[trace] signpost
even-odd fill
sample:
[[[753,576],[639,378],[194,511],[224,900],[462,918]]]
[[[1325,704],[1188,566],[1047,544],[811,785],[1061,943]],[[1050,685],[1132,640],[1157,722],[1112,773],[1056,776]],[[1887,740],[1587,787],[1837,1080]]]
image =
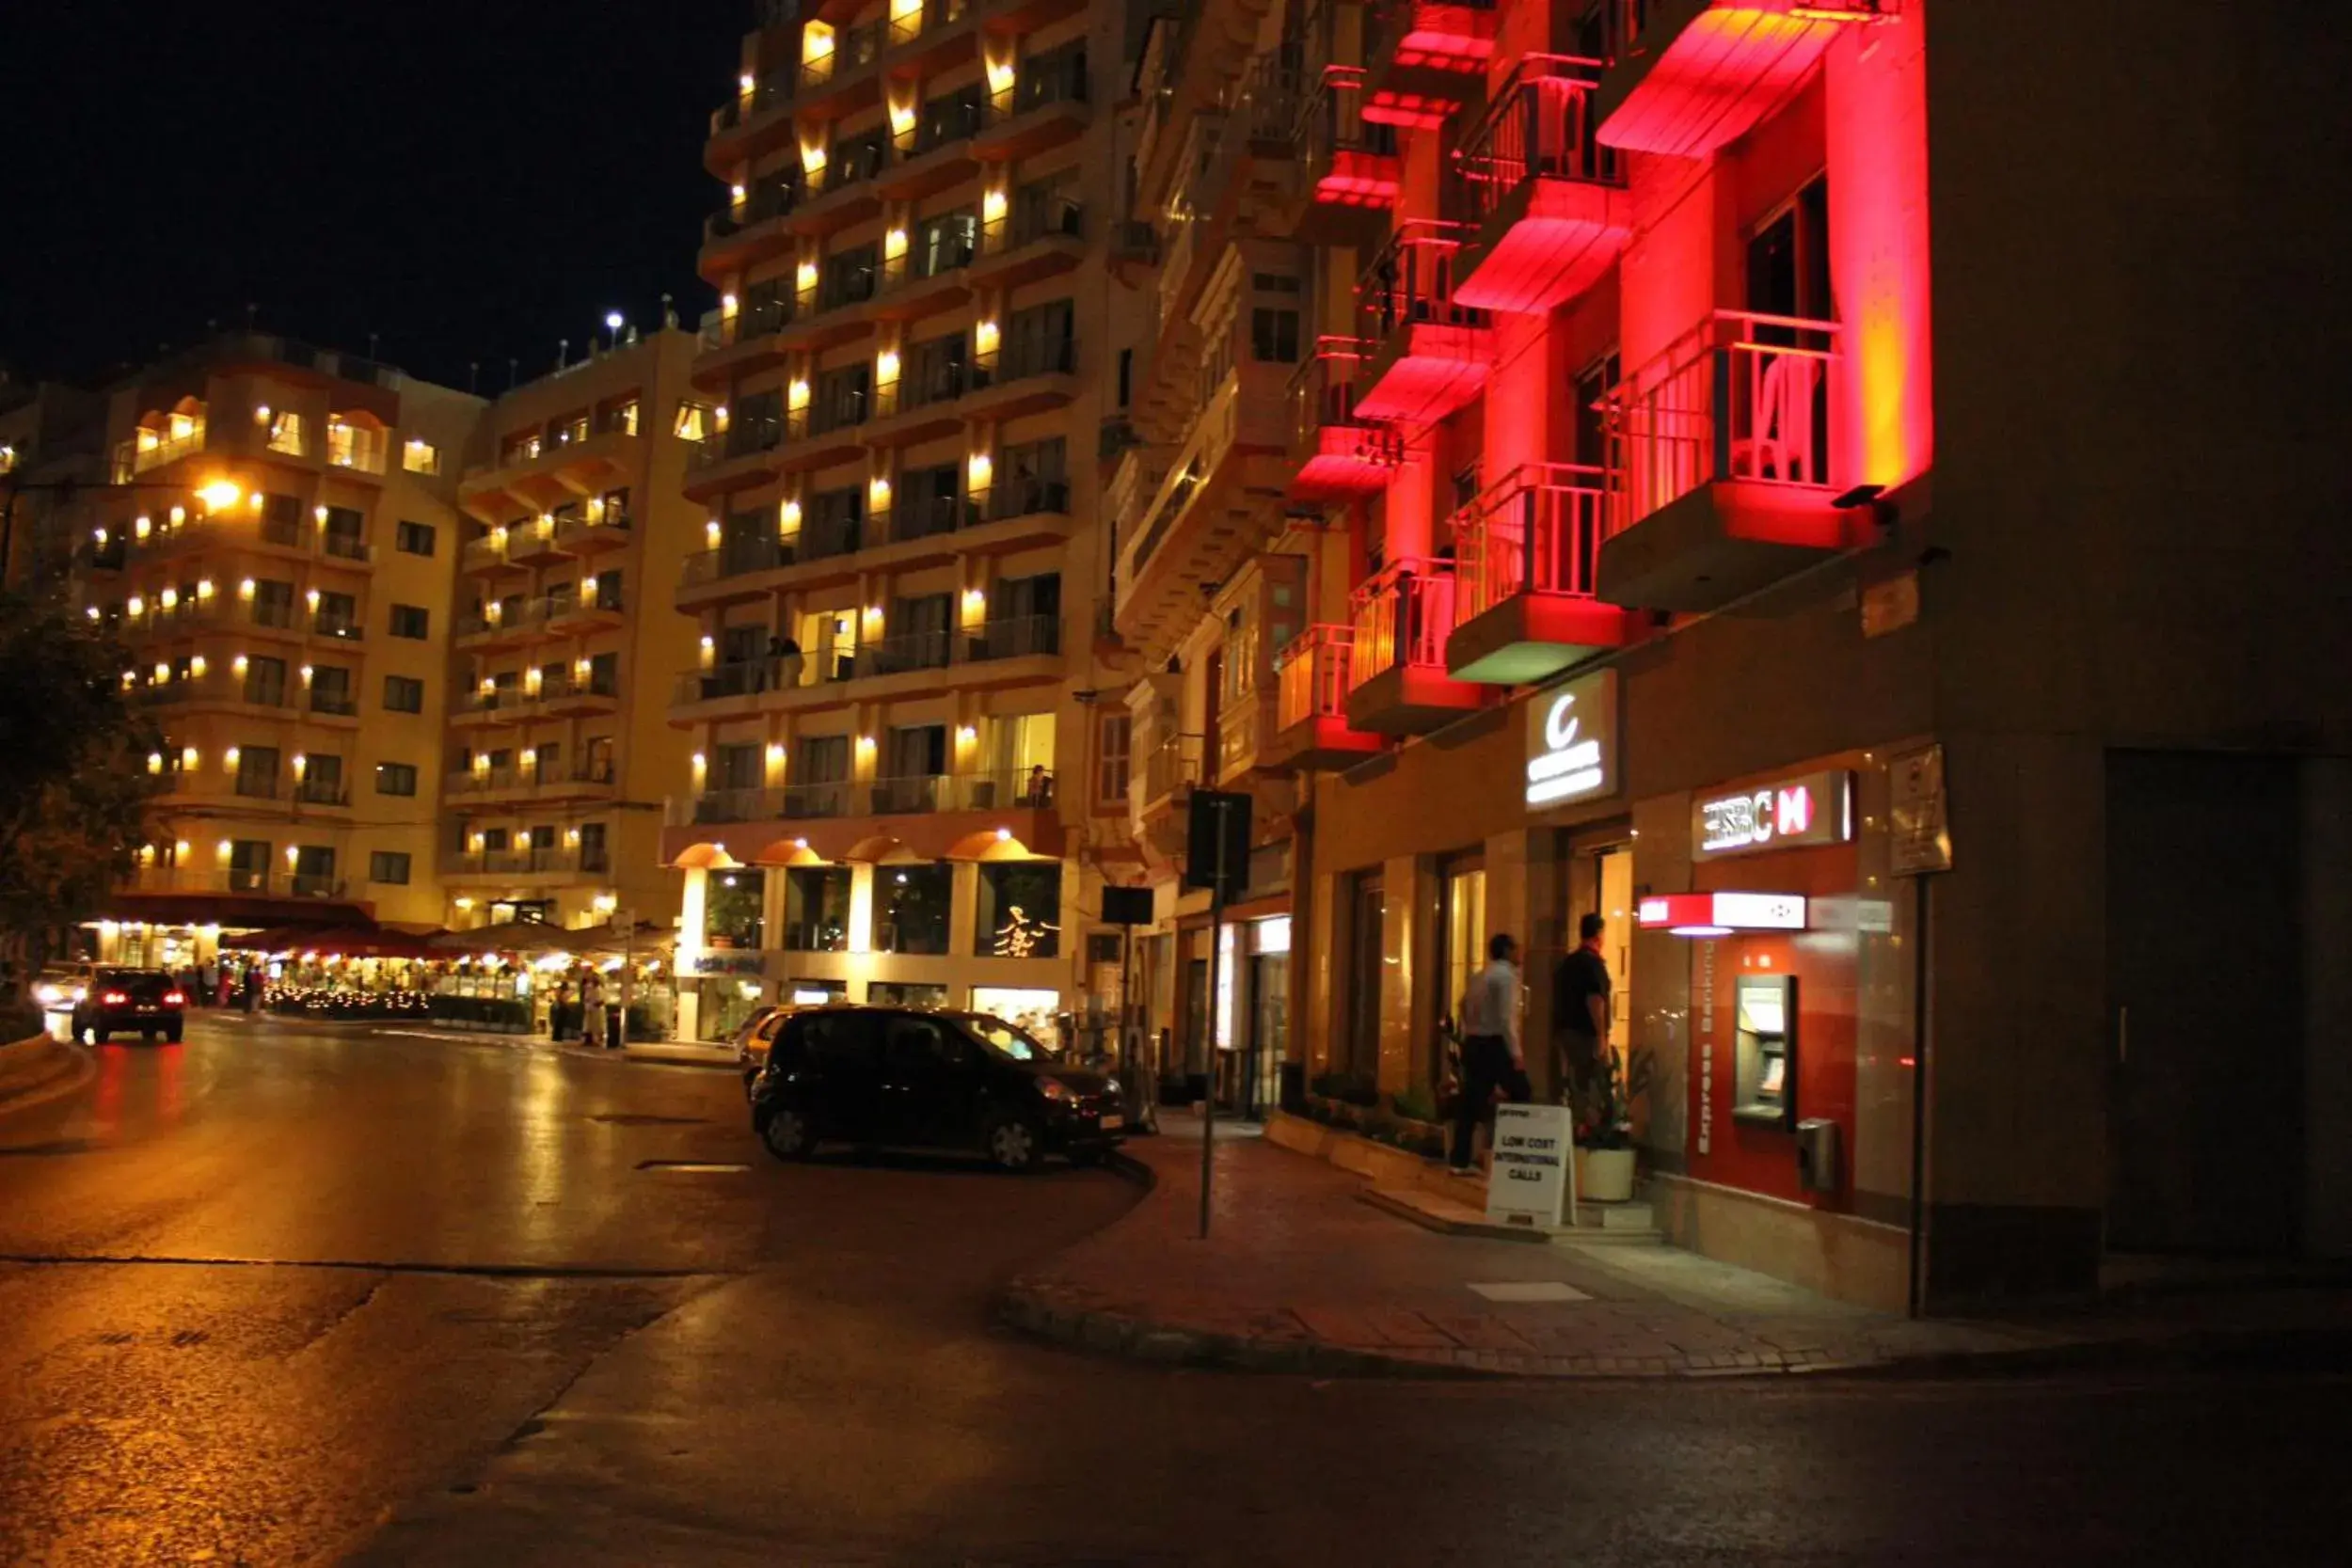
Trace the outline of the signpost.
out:
[[[1247,793],[1195,791],[1190,800],[1184,881],[1191,886],[1207,886],[1211,892],[1210,969],[1207,994],[1213,1000],[1218,993],[1224,909],[1228,898],[1247,884],[1252,797]],[[1208,1038],[1203,1042],[1205,1067],[1199,1225],[1200,1238],[1206,1240],[1210,1228],[1212,1160],[1217,1069],[1214,999]]]
[[[1572,1112],[1569,1107],[1526,1103],[1496,1104],[1486,1217],[1498,1223],[1559,1227],[1575,1208]]]

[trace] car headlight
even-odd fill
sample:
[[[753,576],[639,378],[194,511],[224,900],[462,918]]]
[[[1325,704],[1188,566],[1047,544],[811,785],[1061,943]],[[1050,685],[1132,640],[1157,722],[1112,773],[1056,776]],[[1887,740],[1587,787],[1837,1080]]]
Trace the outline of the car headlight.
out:
[[[1114,1077],[1105,1079],[1105,1095],[1109,1097],[1120,1097],[1122,1093],[1121,1084]]]
[[[1039,1080],[1042,1093],[1047,1101],[1074,1102],[1077,1097],[1066,1085],[1057,1080],[1046,1078]]]
[[[54,984],[43,984],[37,989],[36,994],[40,1002],[46,1006],[55,1006],[66,1001],[66,994],[61,988]]]

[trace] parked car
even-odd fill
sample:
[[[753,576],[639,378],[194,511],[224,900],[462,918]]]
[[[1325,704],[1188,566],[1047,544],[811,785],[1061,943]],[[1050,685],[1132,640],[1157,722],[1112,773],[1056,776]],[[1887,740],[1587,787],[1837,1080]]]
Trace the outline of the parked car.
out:
[[[151,1045],[160,1037],[176,1044],[182,1040],[187,998],[173,976],[160,971],[104,968],[96,970],[86,994],[72,1010],[72,1022],[74,1037],[92,1043],[106,1043],[113,1033],[137,1032]]]
[[[772,1154],[787,1160],[807,1159],[822,1144],[965,1150],[983,1154],[1000,1169],[1026,1173],[1057,1153],[1078,1164],[1099,1162],[1124,1137],[1123,1101],[1115,1079],[1070,1065],[1020,1029],[985,1015],[837,1006],[793,1011],[784,1020],[752,1089],[752,1126]]]

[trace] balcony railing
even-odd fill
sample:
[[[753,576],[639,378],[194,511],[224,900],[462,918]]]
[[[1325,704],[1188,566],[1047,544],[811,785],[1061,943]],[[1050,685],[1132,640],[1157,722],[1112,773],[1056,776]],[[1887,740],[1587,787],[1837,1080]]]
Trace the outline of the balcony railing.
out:
[[[1402,441],[1394,432],[1377,427],[1356,412],[1359,374],[1371,346],[1357,339],[1328,334],[1318,339],[1311,353],[1304,358],[1286,387],[1295,452],[1311,460],[1327,448],[1322,433],[1327,430],[1351,430],[1364,448],[1355,455],[1393,467],[1402,458]]]
[[[356,717],[358,711],[357,699],[349,691],[336,692],[320,690],[314,687],[310,695],[308,705],[310,712],[334,717]]]
[[[1016,475],[972,494],[970,505],[978,519],[993,522],[1042,514],[1068,515],[1071,505],[1071,487],[1065,479],[1025,479]]]
[[[1278,680],[1277,723],[1281,730],[1317,719],[1343,719],[1354,633],[1351,626],[1314,624],[1277,654],[1275,659]]]
[[[859,675],[890,675],[929,669],[945,669],[951,659],[952,634],[944,627],[938,629],[902,633],[869,639],[862,642],[858,650],[856,671]]]
[[[521,847],[476,850],[459,854],[451,867],[455,873],[470,875],[533,875],[568,874],[582,870],[580,852],[575,848],[527,846]]]
[[[786,420],[780,413],[738,412],[725,431],[703,442],[694,455],[697,466],[707,467],[773,450],[786,438]]]
[[[1203,736],[1176,734],[1165,736],[1145,755],[1143,801],[1152,802],[1168,800],[1183,787],[1200,784],[1203,781],[1206,741]]]
[[[1291,138],[1303,150],[1318,198],[1348,205],[1391,205],[1395,198],[1397,175],[1392,167],[1380,179],[1360,164],[1367,159],[1395,159],[1398,155],[1397,129],[1391,124],[1365,121],[1361,115],[1364,71],[1357,66],[1327,64],[1299,105]]]
[[[1527,464],[1517,468],[1455,515],[1451,523],[1456,544],[1456,613],[1463,623],[1523,593],[1591,598],[1609,495],[1609,474],[1600,468],[1552,464]]]
[[[798,88],[804,94],[871,63],[879,57],[884,39],[884,25],[880,20],[861,25],[843,25],[835,27],[833,49],[802,60],[797,76]]]
[[[340,778],[326,778],[305,776],[295,783],[292,797],[297,803],[315,806],[346,807],[350,804],[349,784]]]
[[[925,0],[923,6],[888,17],[885,47],[897,49],[913,42],[926,33],[960,21],[967,12],[970,0]]]
[[[1351,691],[1391,668],[1402,666],[1444,670],[1446,641],[1454,625],[1454,585],[1450,563],[1406,558],[1387,567],[1356,588],[1352,599],[1352,634],[1348,685]]]
[[[990,620],[963,638],[963,661],[981,662],[1020,657],[1058,654],[1060,621],[1054,615],[1035,615]]]
[[[1073,337],[1023,336],[1003,341],[993,355],[983,356],[975,366],[974,388],[999,386],[1028,377],[1057,373],[1073,373],[1075,367],[1075,344]]]
[[[1549,178],[1615,184],[1623,182],[1623,158],[1597,141],[1591,94],[1602,67],[1601,61],[1552,55],[1529,55],[1523,57],[1490,103],[1484,119],[1463,140],[1452,169],[1463,214],[1473,226],[1485,223],[1515,191],[1531,179]]]
[[[1398,225],[1391,238],[1362,271],[1357,283],[1358,336],[1376,345],[1390,343],[1404,330],[1418,325],[1486,326],[1488,323],[1487,312],[1456,303],[1454,293],[1464,232],[1462,225],[1429,219],[1412,219]]]
[[[1830,481],[1829,414],[1840,364],[1836,323],[1738,311],[1717,311],[1621,383],[1608,397],[1617,483],[1609,526],[1613,533],[1705,484],[1728,479],[1819,488]]]
[[[714,118],[713,132],[732,130],[759,114],[787,105],[792,102],[797,71],[787,68],[772,71],[756,79],[750,93],[739,93],[722,106]]]
[[[933,669],[941,669],[1029,656],[1051,656],[1059,653],[1060,625],[1057,615],[1039,615],[991,620],[975,628],[916,632],[869,639],[855,648],[841,646],[780,658],[768,657],[725,662],[678,675],[673,689],[673,703],[679,705]]]

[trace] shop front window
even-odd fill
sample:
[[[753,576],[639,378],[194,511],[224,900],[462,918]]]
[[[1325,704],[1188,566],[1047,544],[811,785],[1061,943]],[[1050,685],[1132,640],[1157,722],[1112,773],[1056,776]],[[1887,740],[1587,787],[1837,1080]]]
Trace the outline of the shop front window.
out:
[[[844,866],[794,867],[787,874],[785,946],[788,951],[837,952],[848,951],[851,877],[850,868]]]
[[[1333,1064],[1342,1070],[1370,1080],[1377,1070],[1385,899],[1381,875],[1366,871],[1354,877],[1349,900],[1348,960],[1345,978],[1347,1002],[1344,1060]]]
[[[979,866],[978,905],[974,951],[977,956],[1023,958],[1050,958],[1058,955],[1061,866],[1058,861],[986,863]]]
[[[1443,864],[1440,880],[1441,910],[1439,925],[1444,989],[1437,1003],[1439,1018],[1451,1023],[1451,1031],[1458,1036],[1462,1002],[1470,984],[1486,962],[1486,873],[1480,856],[1455,856]]]
[[[868,984],[866,999],[869,1005],[944,1009],[949,1006],[949,988],[945,985],[874,981]]]
[[[877,927],[874,940],[877,951],[904,954],[944,956],[950,951],[950,908],[954,867],[946,863],[924,865],[878,866],[876,872]]]
[[[764,944],[764,872],[736,870],[716,874],[708,881],[706,894],[706,945],[714,950],[758,951]]]

